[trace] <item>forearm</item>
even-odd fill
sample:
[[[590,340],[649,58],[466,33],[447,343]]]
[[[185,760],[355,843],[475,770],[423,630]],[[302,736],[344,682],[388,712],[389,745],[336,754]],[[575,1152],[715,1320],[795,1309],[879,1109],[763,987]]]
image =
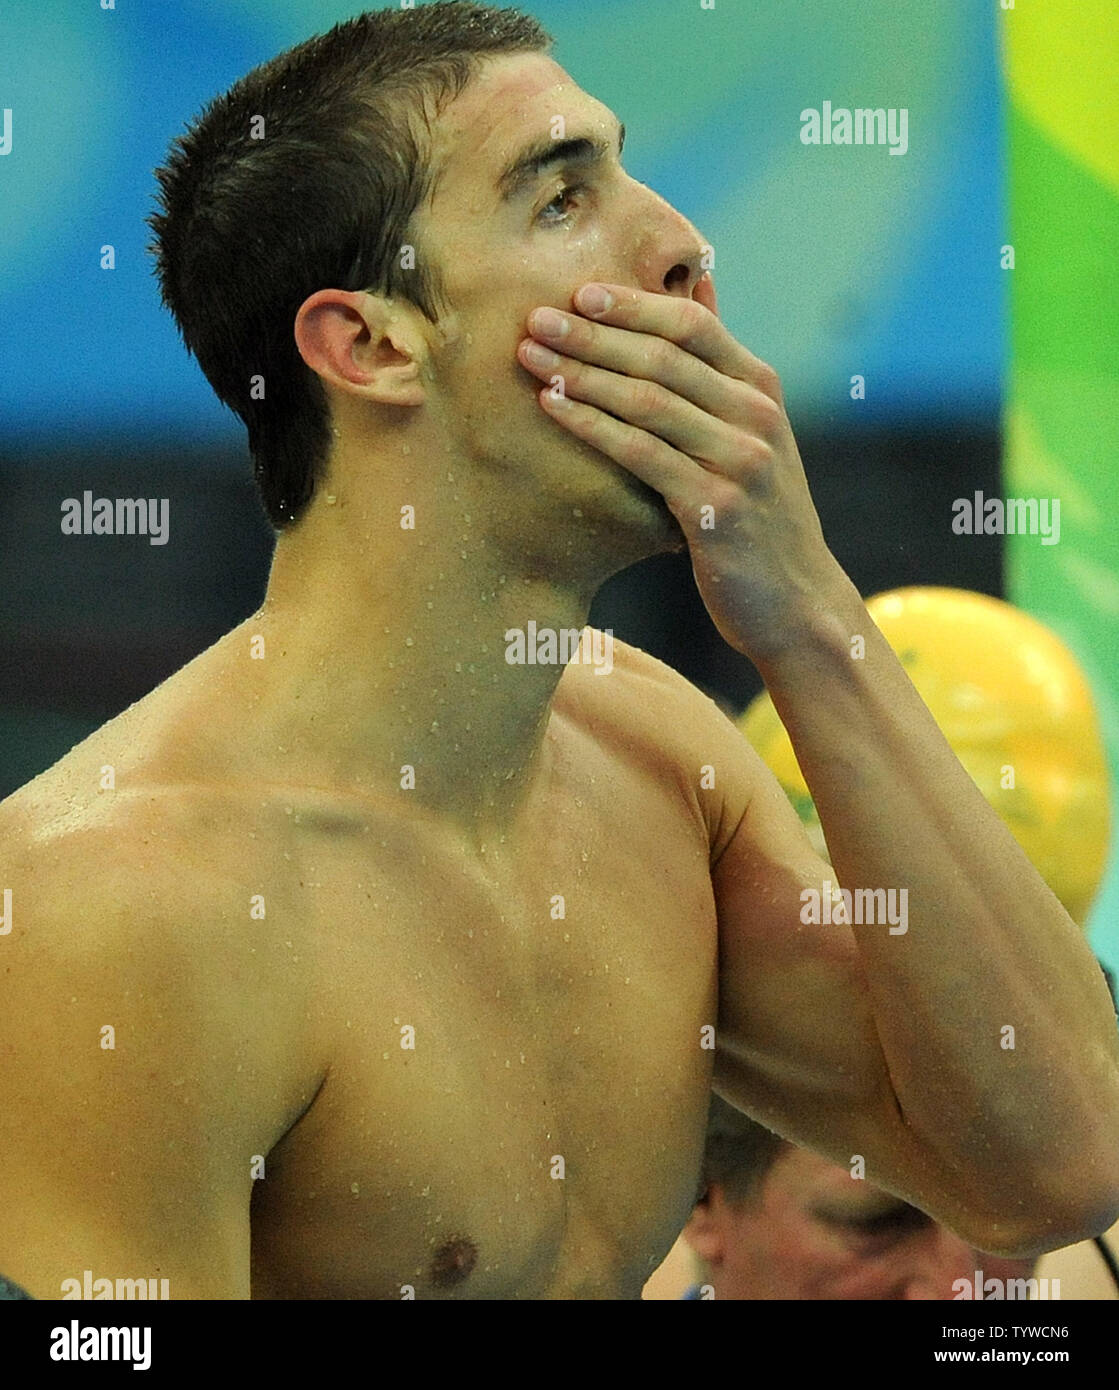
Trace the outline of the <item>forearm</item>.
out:
[[[789,734],[821,818],[837,880],[846,889],[893,889],[908,909],[905,932],[881,922],[851,925],[865,968],[875,1024],[905,1123],[953,1167],[963,1161],[1006,1193],[1039,1194],[1074,1205],[1109,1191],[1119,1167],[1119,1040],[1106,984],[1082,936],[958,762],[847,578],[838,576],[832,592],[808,614],[779,654],[759,665]]]

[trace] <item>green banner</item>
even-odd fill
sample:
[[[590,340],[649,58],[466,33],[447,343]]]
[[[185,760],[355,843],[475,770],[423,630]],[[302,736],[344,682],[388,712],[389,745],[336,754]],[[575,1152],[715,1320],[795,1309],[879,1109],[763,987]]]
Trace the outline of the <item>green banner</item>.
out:
[[[1071,647],[1093,683],[1109,754],[1113,789],[1119,781],[1119,246],[1119,9],[1113,0],[1010,0],[1002,15],[1002,42],[1007,92],[1009,231],[1001,256],[1009,280],[1011,324],[1005,419],[1005,490],[1008,497],[1060,500],[1060,534],[1056,544],[1032,534],[1007,535],[1007,597],[1055,629]],[[1119,972],[1119,860],[1113,831],[1109,869],[1089,923],[1092,946],[1110,968]]]

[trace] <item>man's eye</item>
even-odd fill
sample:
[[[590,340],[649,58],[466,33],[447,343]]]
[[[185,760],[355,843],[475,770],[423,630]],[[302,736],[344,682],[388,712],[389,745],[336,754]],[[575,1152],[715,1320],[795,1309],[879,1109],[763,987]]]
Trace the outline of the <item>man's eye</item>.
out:
[[[571,201],[584,191],[584,185],[567,185],[562,187],[553,199],[543,208],[538,216],[540,222],[556,224],[566,220]]]
[[[906,1207],[885,1212],[873,1217],[852,1219],[845,1223],[852,1229],[866,1235],[875,1235],[888,1233],[905,1232],[919,1228],[929,1223],[929,1218],[923,1213],[911,1207]]]

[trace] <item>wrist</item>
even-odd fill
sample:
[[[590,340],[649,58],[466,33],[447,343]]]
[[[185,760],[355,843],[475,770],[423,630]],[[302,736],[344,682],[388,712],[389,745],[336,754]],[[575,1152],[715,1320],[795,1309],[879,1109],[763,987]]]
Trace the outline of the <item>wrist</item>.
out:
[[[849,663],[855,653],[855,638],[865,638],[872,621],[854,584],[836,562],[832,573],[788,605],[778,636],[770,640],[764,653],[750,654],[768,688],[790,679],[822,678],[839,663]]]

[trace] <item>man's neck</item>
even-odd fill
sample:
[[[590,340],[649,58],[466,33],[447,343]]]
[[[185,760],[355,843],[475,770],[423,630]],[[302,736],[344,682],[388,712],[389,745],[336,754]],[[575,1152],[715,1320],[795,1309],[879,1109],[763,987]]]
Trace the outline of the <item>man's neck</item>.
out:
[[[361,516],[356,506],[339,509],[323,496],[313,516],[278,541],[267,598],[248,628],[264,638],[265,659],[253,663],[254,715],[263,731],[289,750],[288,765],[322,785],[407,795],[422,807],[476,829],[481,837],[512,818],[540,771],[551,704],[570,651],[559,642],[552,661],[509,662],[508,631],[569,633],[582,628],[601,574],[579,582],[540,576],[525,573],[525,557],[471,520],[469,512],[440,516],[430,499],[416,506],[415,529],[404,526],[391,501]]]

